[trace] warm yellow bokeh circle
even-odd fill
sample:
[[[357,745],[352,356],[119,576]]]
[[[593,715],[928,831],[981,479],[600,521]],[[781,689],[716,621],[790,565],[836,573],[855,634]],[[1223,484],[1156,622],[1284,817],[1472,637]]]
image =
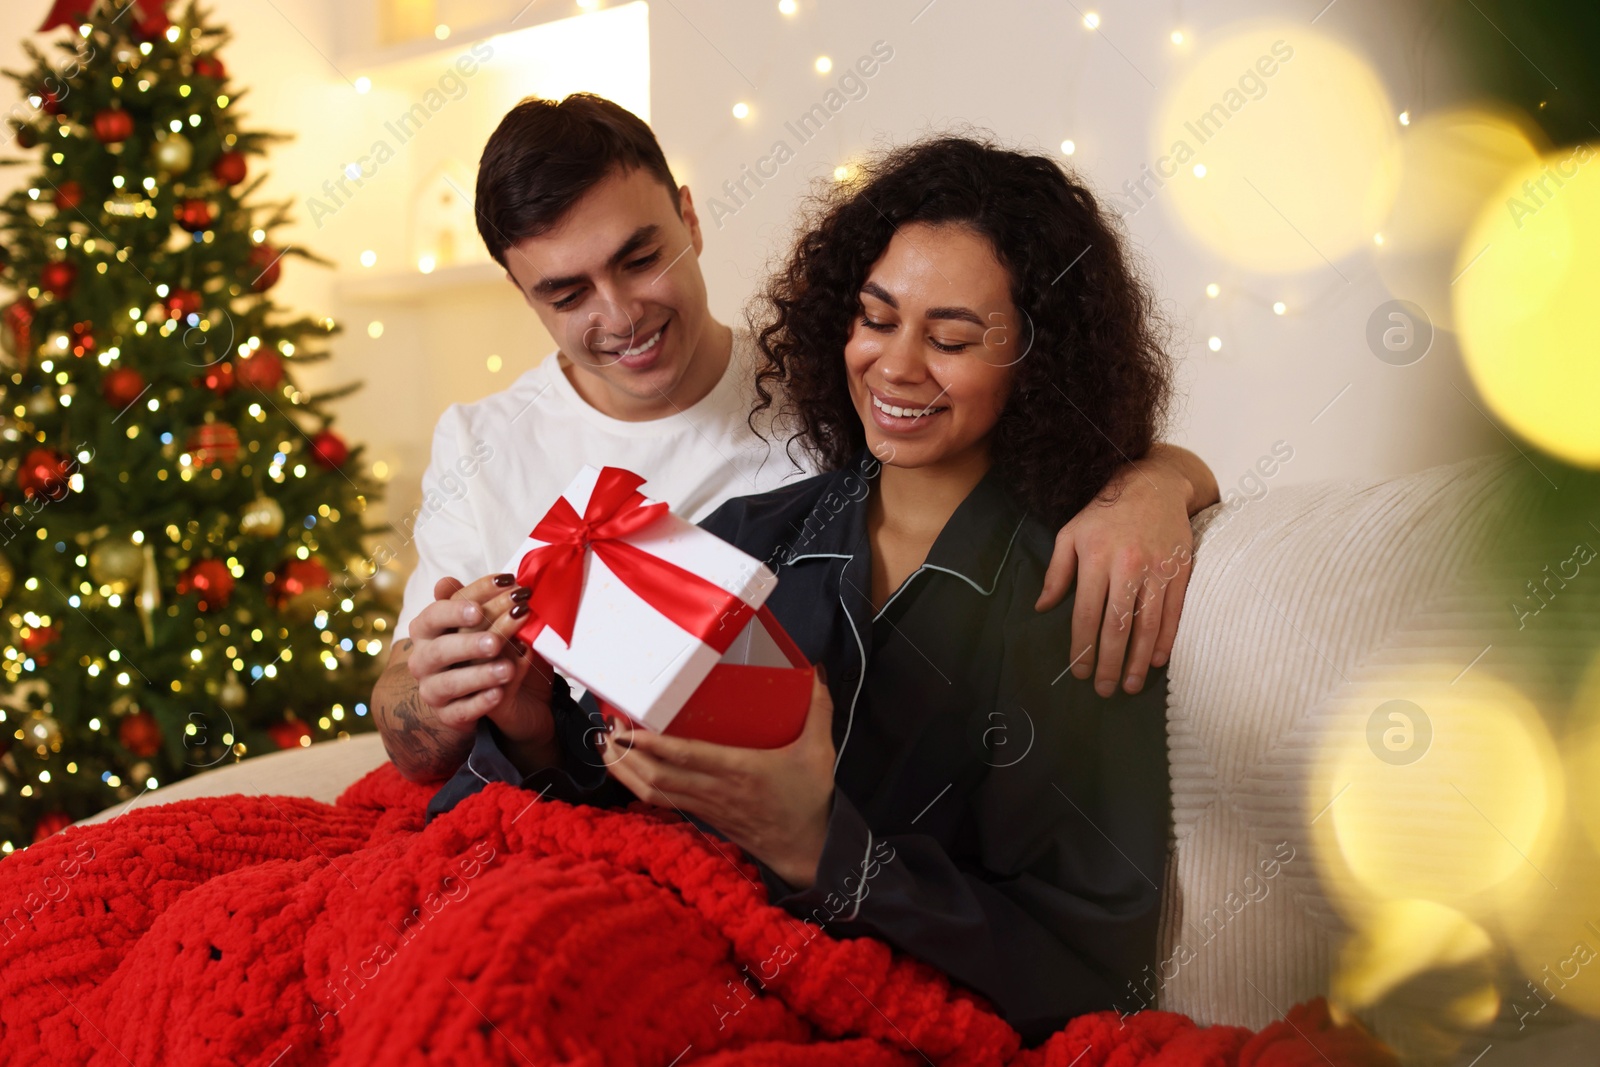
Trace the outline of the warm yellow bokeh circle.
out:
[[[1600,150],[1584,144],[1553,152],[1515,172],[1484,206],[1458,252],[1454,289],[1454,317],[1468,371],[1490,410],[1512,430],[1545,451],[1578,465],[1600,468],[1600,240]]]
[[[1432,731],[1426,752],[1412,762],[1386,760],[1363,731],[1351,727],[1328,739],[1318,791],[1335,799],[1320,818],[1339,852],[1342,897],[1352,902],[1418,897],[1475,913],[1483,910],[1482,894],[1491,891],[1517,893],[1541,877],[1538,866],[1562,823],[1563,777],[1556,750],[1532,703],[1514,688],[1480,671],[1458,681],[1413,684],[1402,695],[1426,713]]]
[[[1453,328],[1450,282],[1455,272],[1451,270],[1461,237],[1509,175],[1540,157],[1520,115],[1504,110],[1476,106],[1427,113],[1413,120],[1401,138],[1402,179],[1390,214],[1380,227],[1385,241],[1374,253],[1374,262],[1388,290],[1397,297],[1414,302],[1425,310],[1436,328]]]
[[[1163,200],[1187,229],[1216,254],[1233,263],[1260,272],[1285,273],[1317,268],[1370,243],[1390,210],[1399,178],[1397,120],[1380,81],[1362,58],[1342,44],[1304,25],[1270,25],[1235,31],[1201,53],[1162,102],[1153,132],[1151,164],[1120,197],[1137,205]]]

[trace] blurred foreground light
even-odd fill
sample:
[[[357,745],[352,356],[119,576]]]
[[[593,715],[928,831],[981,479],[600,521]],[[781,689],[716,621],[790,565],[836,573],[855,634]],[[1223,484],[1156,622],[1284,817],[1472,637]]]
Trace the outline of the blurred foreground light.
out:
[[[1259,25],[1236,31],[1202,49],[1158,105],[1147,171],[1125,184],[1119,197],[1137,208],[1158,199],[1215,255],[1261,273],[1282,273],[1319,269],[1362,246],[1388,213],[1398,179],[1398,135],[1387,93],[1367,62],[1336,39],[1304,26]]]
[[[1461,238],[1481,209],[1511,173],[1537,159],[1538,153],[1521,118],[1511,111],[1476,107],[1434,112],[1415,120],[1401,143],[1401,178],[1391,214],[1381,225],[1383,254],[1373,260],[1389,292],[1423,307],[1436,327],[1453,328],[1451,305],[1453,266]]]
[[[363,76],[359,76],[354,83],[354,87],[358,94],[365,94],[369,92],[371,88],[371,83],[370,78]]]
[[[1429,900],[1405,899],[1382,902],[1362,923],[1342,949],[1330,990],[1330,999],[1337,1012],[1349,1014],[1368,1008],[1410,979],[1427,971],[1457,967],[1488,958],[1494,945],[1487,932],[1461,912]],[[1490,984],[1490,1018],[1499,1004]]]
[[[1530,700],[1480,665],[1463,676],[1460,664],[1432,666],[1419,664],[1346,686],[1329,709],[1308,804],[1329,896],[1356,925],[1386,901],[1420,898],[1446,905],[1476,918],[1546,882],[1544,865],[1563,822],[1564,776],[1553,742]]]
[[[1594,297],[1600,290],[1600,168],[1593,145],[1580,145],[1557,150],[1512,174],[1483,208],[1457,254],[1453,300],[1454,315],[1468,372],[1490,410],[1521,437],[1568,462],[1600,469],[1600,359],[1596,339],[1600,323]]]

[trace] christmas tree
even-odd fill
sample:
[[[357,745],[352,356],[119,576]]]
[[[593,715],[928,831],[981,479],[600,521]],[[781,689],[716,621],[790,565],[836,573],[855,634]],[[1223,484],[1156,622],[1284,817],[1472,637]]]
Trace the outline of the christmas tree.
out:
[[[287,220],[287,205],[255,204],[259,156],[278,136],[241,129],[237,92],[218,53],[227,36],[195,4],[173,21],[161,0],[57,0],[43,28],[62,37],[48,55],[29,44],[33,70],[11,73],[26,97],[1,131],[38,171],[0,205],[0,285],[9,286],[0,329],[8,359],[0,374],[0,851],[9,852],[106,806],[223,762],[371,727],[365,703],[394,618],[369,581],[376,568],[363,551],[364,513],[379,488],[330,424],[326,404],[357,386],[311,395],[296,387],[296,365],[324,358],[334,322],[286,315],[268,297],[287,259],[310,254],[274,246],[271,234]]]

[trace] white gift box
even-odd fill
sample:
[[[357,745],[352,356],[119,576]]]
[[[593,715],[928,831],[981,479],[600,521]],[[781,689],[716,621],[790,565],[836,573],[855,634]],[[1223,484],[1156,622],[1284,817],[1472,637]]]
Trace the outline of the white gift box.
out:
[[[583,545],[581,590],[569,644],[539,609],[544,578],[531,578],[530,614],[519,634],[533,632],[530,647],[564,674],[642,726],[662,732],[719,663],[791,669],[798,666],[792,644],[765,612],[760,626],[753,619],[776,584],[776,576],[756,558],[663,509],[658,517],[631,534]],[[625,571],[646,566],[659,596],[661,587],[678,590],[701,629],[712,631],[702,638],[646,600],[604,557],[621,551],[627,555],[618,566]],[[620,475],[631,489],[643,480],[617,468],[584,467],[562,494],[572,513],[565,520],[587,520],[590,501],[604,472],[615,495]],[[523,579],[525,558],[550,543],[531,533],[505,568]],[[648,498],[636,497],[624,511],[657,504]],[[556,517],[559,502],[534,530]]]

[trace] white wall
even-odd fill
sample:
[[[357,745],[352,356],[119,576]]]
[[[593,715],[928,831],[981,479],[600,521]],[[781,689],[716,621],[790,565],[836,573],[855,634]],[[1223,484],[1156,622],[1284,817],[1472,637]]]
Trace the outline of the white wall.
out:
[[[696,194],[709,234],[702,262],[718,317],[735,322],[769,258],[784,251],[799,194],[872,145],[969,122],[1007,141],[1054,152],[1065,137],[1079,146],[1071,162],[1094,189],[1112,192],[1150,159],[1149,129],[1158,101],[1185,61],[1168,37],[1179,26],[1196,42],[1241,18],[1266,14],[1344,38],[1367,56],[1399,106],[1422,107],[1410,10],[1369,0],[1342,0],[1317,17],[1325,1],[1224,3],[1185,13],[1182,5],[1113,0],[1097,4],[1101,33],[1081,25],[1089,6],[1021,0],[801,0],[795,17],[780,15],[775,0],[677,0],[650,5],[650,118],[675,169]],[[295,240],[337,258],[334,272],[291,262],[274,296],[296,308],[348,318],[333,362],[310,372],[313,386],[364,377],[368,387],[341,405],[343,429],[391,467],[391,515],[410,511],[433,422],[446,404],[501,387],[551,348],[512,288],[482,274],[462,287],[376,304],[349,287],[364,274],[354,257],[388,233],[377,274],[401,264],[407,187],[439,152],[420,151],[363,190],[356,209],[312,225],[305,201],[371,140],[385,113],[380,93],[358,98],[350,87],[364,60],[348,43],[353,10],[311,0],[218,0],[213,10],[237,35],[225,55],[232,74],[251,91],[243,105],[255,125],[297,135],[271,155],[268,194],[298,201]],[[1296,450],[1277,482],[1393,475],[1489,450],[1503,439],[1465,397],[1473,395],[1447,333],[1417,365],[1397,369],[1374,358],[1364,339],[1368,316],[1390,297],[1364,251],[1292,278],[1259,277],[1228,266],[1185,234],[1163,202],[1128,219],[1129,233],[1180,328],[1183,401],[1169,437],[1201,453],[1226,488],[1282,439]],[[708,200],[757,161],[778,137],[797,143],[783,123],[817,103],[843,70],[881,41],[894,50],[866,87],[736,212],[711,223]],[[496,88],[452,105],[436,134],[470,165],[505,101],[517,96],[518,72],[502,70]],[[511,25],[523,4],[507,2],[504,30],[579,11],[575,5],[537,3]],[[0,64],[15,67],[23,60],[11,35],[0,39]],[[416,62],[445,64],[471,42],[453,37],[448,52]],[[754,108],[749,120],[735,120],[730,107],[743,99]],[[832,74],[817,74],[812,62],[825,53],[836,63]],[[366,336],[373,316],[386,323],[382,339]],[[1224,295],[1208,301],[1203,288],[1215,280]],[[1280,317],[1269,308],[1279,298],[1293,310]],[[1203,344],[1213,334],[1225,339],[1218,353]],[[502,356],[503,370],[487,370],[489,354]],[[447,314],[418,311],[431,300]]]

